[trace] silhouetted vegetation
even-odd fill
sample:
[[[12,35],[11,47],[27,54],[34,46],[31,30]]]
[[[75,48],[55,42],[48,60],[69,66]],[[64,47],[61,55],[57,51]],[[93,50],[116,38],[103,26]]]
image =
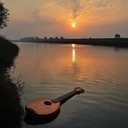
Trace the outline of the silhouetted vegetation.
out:
[[[18,85],[17,85],[14,83],[13,83],[11,78],[7,72],[7,68],[8,70],[12,64],[13,66],[13,62],[15,58],[18,54],[19,49],[18,46],[17,46],[6,39],[0,37],[0,115],[0,127],[3,128],[20,128],[21,126],[20,121],[21,123],[22,112],[22,108],[20,102],[20,93],[19,93],[21,88],[20,84]]]
[[[42,40],[42,38],[40,38],[36,36],[37,37],[26,37],[19,39],[21,40],[17,40],[15,41],[28,42],[38,42]]]
[[[115,38],[91,38],[75,39],[66,39],[62,37],[58,38],[58,37],[53,38],[53,37],[48,38],[46,37],[42,38],[30,37],[21,38],[20,40],[16,40],[16,41],[23,42],[28,42],[43,43],[53,43],[68,44],[78,44],[89,45],[102,46],[106,46],[121,47],[128,48],[128,38],[121,38],[119,34],[117,34],[116,33]]]
[[[13,64],[15,58],[18,54],[19,49],[18,46],[12,43],[8,40],[0,36],[0,127],[3,128],[21,128],[21,121],[23,110],[20,101],[20,93],[22,90],[21,84],[18,82],[16,83],[15,84],[7,71]],[[5,8],[3,3],[0,0],[0,29],[1,29],[7,26],[8,18],[9,12],[8,14],[8,9]]]
[[[12,43],[6,39],[5,39],[1,37],[0,38],[0,71],[4,68],[11,66],[13,63],[14,58],[18,55],[19,48],[18,47],[18,46]]]
[[[119,34],[115,34],[115,38],[120,38],[120,35]]]
[[[45,42],[46,40],[46,42],[50,40],[55,40],[53,41],[59,40],[63,40],[65,38],[63,37],[58,38],[60,37],[54,37],[56,38],[51,37],[47,38],[49,37],[40,38],[37,36],[35,37],[25,37],[18,40],[14,40],[14,41],[21,42],[43,42],[41,41]]]
[[[8,14],[8,9],[5,8],[3,3],[0,1],[0,29],[2,29],[7,26],[8,18],[9,12]]]
[[[7,73],[1,74],[0,72],[0,127],[3,128],[21,128],[21,124],[20,124],[22,116],[23,110],[21,106],[20,99],[20,93],[18,92],[22,91],[21,85],[16,85],[16,84],[12,82],[12,80],[8,74]]]

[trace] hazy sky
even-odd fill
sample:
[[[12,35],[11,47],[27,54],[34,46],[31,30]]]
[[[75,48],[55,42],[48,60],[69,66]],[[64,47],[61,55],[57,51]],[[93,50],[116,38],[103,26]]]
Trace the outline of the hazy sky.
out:
[[[5,5],[5,7],[9,9],[10,14],[9,18],[8,27],[3,29],[0,33],[11,39],[16,39],[22,37],[27,36],[52,37],[61,36],[69,38],[94,37],[114,37],[115,34],[118,33],[123,37],[128,37],[128,0],[1,0]],[[71,24],[75,24],[76,26],[74,29]]]

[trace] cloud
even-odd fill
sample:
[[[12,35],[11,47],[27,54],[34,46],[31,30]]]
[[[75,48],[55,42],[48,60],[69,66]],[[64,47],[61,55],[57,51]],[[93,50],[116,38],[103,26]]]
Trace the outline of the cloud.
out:
[[[68,37],[70,36],[74,36],[78,35],[81,36],[86,34],[84,33],[90,33],[87,35],[91,36],[91,33],[98,34],[98,33],[102,35],[102,33],[105,33],[105,29],[108,29],[109,32],[106,32],[109,34],[113,32],[113,34],[115,30],[120,32],[122,27],[122,33],[124,32],[123,31],[127,31],[128,13],[128,0],[33,0],[27,1],[23,0],[23,1],[16,2],[17,0],[12,1],[4,0],[6,1],[6,5],[10,11],[10,19],[9,17],[10,22],[8,23],[8,27],[3,30],[2,30],[5,34],[10,36],[15,37],[34,35],[43,36],[41,35],[50,36],[60,36],[64,35]],[[77,26],[76,30],[70,29],[71,25],[71,23],[73,20],[77,22]],[[120,28],[118,27],[120,24]],[[101,33],[101,29],[102,27],[102,31]]]
[[[66,1],[62,0],[59,0],[59,2],[60,6],[66,10],[66,9],[70,11],[69,12],[73,13],[72,14],[72,18],[75,20],[77,18],[82,7],[81,4],[81,0],[73,0],[75,1],[69,0],[64,0]]]
[[[105,17],[114,15],[117,16],[117,14],[121,13],[123,9],[126,11],[126,7],[128,6],[128,1],[126,0],[46,0],[48,1],[44,0],[43,1],[36,9],[33,16],[37,18],[38,20],[39,21],[45,24],[56,24],[60,22],[63,23],[63,22],[68,23],[75,21],[78,23],[84,22],[87,21],[96,20]]]
[[[33,18],[34,22],[34,23],[38,24],[42,24],[43,26],[48,25],[53,25],[57,23],[58,19],[59,6],[54,2],[50,0],[48,1],[47,1],[35,7],[34,11],[33,11],[29,14],[32,20]]]

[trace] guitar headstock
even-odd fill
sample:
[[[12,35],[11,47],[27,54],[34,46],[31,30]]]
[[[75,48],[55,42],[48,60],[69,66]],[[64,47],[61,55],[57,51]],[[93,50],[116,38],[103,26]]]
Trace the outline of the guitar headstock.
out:
[[[84,89],[80,87],[77,87],[73,89],[79,94],[81,94],[85,92],[85,90]]]

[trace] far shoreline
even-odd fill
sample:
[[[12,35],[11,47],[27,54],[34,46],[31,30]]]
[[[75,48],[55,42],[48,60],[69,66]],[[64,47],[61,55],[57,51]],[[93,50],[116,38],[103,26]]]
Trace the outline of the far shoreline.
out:
[[[39,38],[29,39],[29,40],[24,38],[23,39],[17,40],[14,41],[17,42],[26,42],[41,43],[51,43],[66,44],[78,44],[87,45],[102,46],[106,46],[121,47],[128,48],[128,38],[90,38],[86,39],[88,38],[78,39],[63,39],[65,38],[61,39],[55,39],[57,38],[48,39],[43,39]]]

